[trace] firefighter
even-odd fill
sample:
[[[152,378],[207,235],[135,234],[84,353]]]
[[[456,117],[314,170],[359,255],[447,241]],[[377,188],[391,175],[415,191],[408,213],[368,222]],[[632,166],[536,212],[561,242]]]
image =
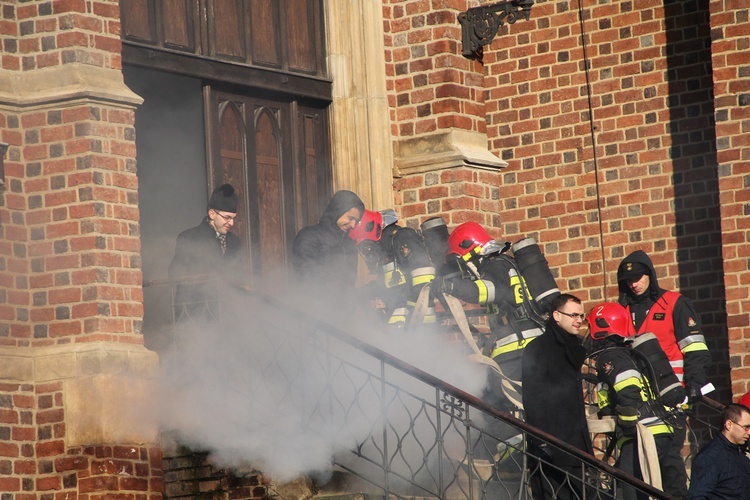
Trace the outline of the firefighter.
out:
[[[435,269],[431,261],[425,244],[420,234],[414,229],[397,225],[397,216],[393,210],[386,210],[379,212],[365,210],[363,217],[354,229],[350,230],[349,237],[354,240],[370,271],[378,277],[375,295],[382,300],[388,325],[395,328],[405,328],[408,324],[418,298],[425,285],[434,281]],[[435,323],[435,312],[431,302],[420,322],[427,323]]]
[[[437,282],[436,291],[452,295],[465,302],[486,307],[491,332],[489,342],[483,350],[494,359],[511,382],[511,387],[506,386],[504,391],[493,391],[496,398],[504,393],[511,401],[495,401],[509,410],[520,407],[522,349],[542,333],[541,323],[534,319],[534,315],[528,306],[531,297],[512,258],[503,254],[510,246],[491,238],[485,229],[477,222],[467,222],[455,227],[448,239],[448,254],[456,259],[463,272],[441,277]]]
[[[657,370],[647,368],[647,358],[630,347],[633,343],[633,332],[627,310],[617,302],[608,302],[595,306],[588,315],[589,332],[595,352],[592,356],[595,360],[598,380],[597,397],[600,417],[612,415],[616,418],[615,442],[619,450],[616,467],[640,479],[644,478],[639,459],[638,447],[651,441],[642,435],[638,438],[637,425],[642,423],[641,430],[653,434],[654,448],[659,464],[659,472],[666,492],[677,497],[683,491],[674,485],[684,476],[684,463],[673,446],[674,430],[669,421],[669,415],[658,398],[658,387],[652,376]],[[626,486],[623,491],[625,500],[649,498]],[[673,471],[681,468],[683,472],[673,479]],[[664,354],[660,351],[661,356],[668,371],[669,367]],[[659,349],[658,342],[654,339],[653,347]],[[651,481],[656,487],[660,483]]]
[[[626,307],[636,333],[653,332],[667,356],[676,375],[685,387],[687,394],[687,404],[692,405],[701,399],[701,389],[706,383],[706,366],[710,363],[711,359],[696,311],[690,301],[684,296],[676,292],[660,288],[652,261],[645,252],[638,250],[624,258],[618,267],[617,276],[619,292],[619,303]],[[680,453],[685,440],[686,430],[686,417],[682,414],[676,424],[673,444]],[[685,474],[684,480],[679,478],[680,487],[678,497],[687,497],[687,478]],[[680,473],[679,469],[674,476]]]

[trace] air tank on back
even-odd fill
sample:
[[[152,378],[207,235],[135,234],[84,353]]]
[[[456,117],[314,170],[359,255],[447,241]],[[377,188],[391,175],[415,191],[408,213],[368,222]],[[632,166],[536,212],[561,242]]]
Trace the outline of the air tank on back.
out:
[[[448,244],[449,232],[445,220],[441,217],[432,217],[421,224],[420,229],[424,240],[427,247],[428,253],[432,262],[439,274],[446,262],[446,255],[448,251]]]
[[[551,272],[548,264],[539,246],[534,238],[524,238],[512,245],[511,249],[519,271],[523,277],[534,301],[538,307],[541,314],[549,314],[552,300],[559,295],[560,291]]]
[[[660,346],[657,338],[653,333],[647,332],[635,337],[631,347],[647,358],[652,370],[653,382],[657,386],[655,389],[659,396],[661,403],[670,407],[674,407],[683,402],[686,396],[686,391],[674,371],[666,355]]]

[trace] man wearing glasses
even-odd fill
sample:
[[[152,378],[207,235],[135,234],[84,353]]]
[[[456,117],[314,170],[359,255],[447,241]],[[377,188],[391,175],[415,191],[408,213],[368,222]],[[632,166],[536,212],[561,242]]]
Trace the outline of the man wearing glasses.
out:
[[[581,299],[566,293],[558,296],[552,302],[550,315],[544,333],[524,349],[522,365],[523,402],[526,422],[589,454],[594,454],[586,418],[581,369],[586,357],[586,350],[582,343],[581,332],[585,317]],[[530,480],[534,499],[548,498],[553,499],[582,498],[583,488],[580,479],[582,475],[582,464],[580,460],[546,443],[530,440],[529,449],[532,457],[538,457],[538,464],[532,464],[532,476]]]
[[[205,283],[208,278],[215,278],[219,274],[236,273],[241,254],[241,243],[239,238],[230,232],[235,221],[238,204],[238,197],[233,187],[229,184],[224,184],[214,190],[209,200],[206,216],[200,224],[179,234],[176,245],[175,254],[168,270],[168,276],[172,279],[180,279],[196,281],[195,283],[177,285],[175,304],[176,319],[197,319],[204,318],[207,314],[216,317],[217,312],[213,303],[217,301],[215,288]]]
[[[744,453],[743,448],[750,436],[750,409],[741,404],[729,404],[723,410],[721,419],[722,425],[722,431],[698,453],[692,464],[692,475],[688,499],[750,499],[750,461]]]

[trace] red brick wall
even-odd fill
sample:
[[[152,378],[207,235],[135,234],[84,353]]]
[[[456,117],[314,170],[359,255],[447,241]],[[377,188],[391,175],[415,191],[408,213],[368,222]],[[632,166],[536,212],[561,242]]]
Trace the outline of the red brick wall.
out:
[[[7,285],[5,305],[0,308],[0,316],[9,323],[6,331],[0,329],[0,341],[8,345],[41,345],[61,342],[107,340],[141,343],[142,304],[138,201],[135,168],[134,110],[92,101],[54,104],[0,113],[0,140],[11,144],[6,157],[7,186],[0,215],[4,242],[0,250],[0,281]],[[2,12],[3,69],[23,72],[74,62],[120,69],[119,11],[115,2],[66,2],[4,5]]]
[[[432,215],[444,215],[451,225],[470,218],[494,227],[495,234],[512,241],[531,235],[540,242],[562,289],[577,293],[589,308],[598,301],[616,299],[615,271],[621,258],[639,248],[649,253],[656,264],[660,286],[681,291],[695,302],[715,360],[710,368],[713,382],[724,390],[713,397],[729,400],[729,358],[727,349],[722,254],[722,232],[712,92],[710,15],[707,2],[672,2],[667,5],[644,2],[535,1],[530,20],[503,25],[492,43],[485,47],[481,65],[454,62],[472,95],[480,84],[486,97],[470,102],[483,103],[490,150],[509,165],[495,175],[467,169],[419,174],[395,180],[397,204],[410,225]],[[480,4],[476,2],[432,2],[384,1],[389,89],[395,139],[419,135],[414,92],[415,82],[429,82],[439,57],[432,64],[421,61],[430,16],[424,9],[461,11]],[[433,46],[456,44],[453,55],[461,52],[459,24],[444,17],[453,29],[431,30]],[[399,44],[399,40],[420,40],[409,52]],[[473,120],[473,113],[454,106],[453,113]],[[451,126],[482,131],[480,126],[464,126],[462,118]],[[433,104],[444,91],[435,83]],[[742,20],[724,21],[735,26]]]
[[[483,132],[486,128],[484,116],[484,100],[485,92],[482,85],[481,67],[475,62],[461,56],[461,31],[457,21],[457,14],[465,9],[466,2],[462,0],[431,1],[427,0],[383,0],[388,100],[391,110],[392,134],[397,137],[408,137],[453,128]]]
[[[23,77],[35,87],[13,97],[0,106],[0,140],[11,145],[5,157],[6,188],[0,195],[0,346],[41,348],[93,341],[141,344],[142,301],[134,110],[128,96],[118,101],[118,89],[96,80],[92,86],[110,94],[107,98],[69,91],[56,68],[72,63],[117,71],[121,69],[118,2],[69,0],[4,3],[0,9],[0,60],[4,78]],[[89,448],[66,448],[65,384],[61,381],[38,383],[34,380],[0,384],[0,456],[0,490],[20,498],[116,492],[119,498],[154,498],[162,496],[161,455],[157,448],[98,443]]]
[[[121,52],[119,6],[117,1],[98,0],[56,0],[5,4],[0,15],[0,34],[3,38],[2,65],[4,69],[25,71],[59,66],[65,64],[77,62],[93,66],[121,69]]]
[[[3,337],[4,343],[12,345],[36,345],[85,340],[112,340],[141,343],[140,326],[142,318],[142,300],[138,226],[137,181],[135,177],[133,111],[92,104],[80,104],[69,108],[34,111],[3,117],[6,124],[2,137],[11,145],[6,163],[7,191],[4,196],[3,227],[5,239],[3,281],[11,285],[4,314],[10,322],[10,330]]]
[[[711,47],[714,84],[714,98],[717,144],[717,153],[722,224],[722,248],[724,263],[724,280],[726,288],[726,306],[730,360],[732,372],[732,392],[735,398],[750,390],[750,353],[748,349],[750,337],[750,236],[750,145],[748,133],[750,126],[750,17],[746,4],[742,2],[711,1],[709,5],[711,14],[712,43]]]
[[[16,493],[15,498],[37,498],[36,494],[72,495],[106,491],[117,492],[119,498],[145,498],[150,493],[151,498],[160,498],[163,485],[161,451],[155,447],[119,446],[100,446],[66,449],[64,440],[66,431],[63,401],[63,383],[29,384],[2,383],[0,389],[0,488],[3,493]]]

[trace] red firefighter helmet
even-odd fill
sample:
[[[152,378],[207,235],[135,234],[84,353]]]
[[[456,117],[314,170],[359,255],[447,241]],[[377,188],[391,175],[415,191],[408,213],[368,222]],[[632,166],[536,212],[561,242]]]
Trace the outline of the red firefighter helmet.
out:
[[[348,232],[348,236],[355,241],[358,246],[365,240],[379,241],[382,235],[383,223],[383,217],[381,213],[365,209],[364,214],[355,227]]]
[[[737,402],[737,403],[745,406],[749,408],[750,408],[750,392],[748,392],[741,396]]]
[[[475,222],[465,222],[456,227],[451,233],[448,239],[448,255],[455,254],[467,260],[476,254],[481,254],[483,247],[493,240],[482,226]]]
[[[617,302],[605,302],[594,307],[589,313],[587,318],[591,337],[595,340],[601,340],[610,335],[617,335],[624,338],[634,336],[635,332],[626,309]]]

